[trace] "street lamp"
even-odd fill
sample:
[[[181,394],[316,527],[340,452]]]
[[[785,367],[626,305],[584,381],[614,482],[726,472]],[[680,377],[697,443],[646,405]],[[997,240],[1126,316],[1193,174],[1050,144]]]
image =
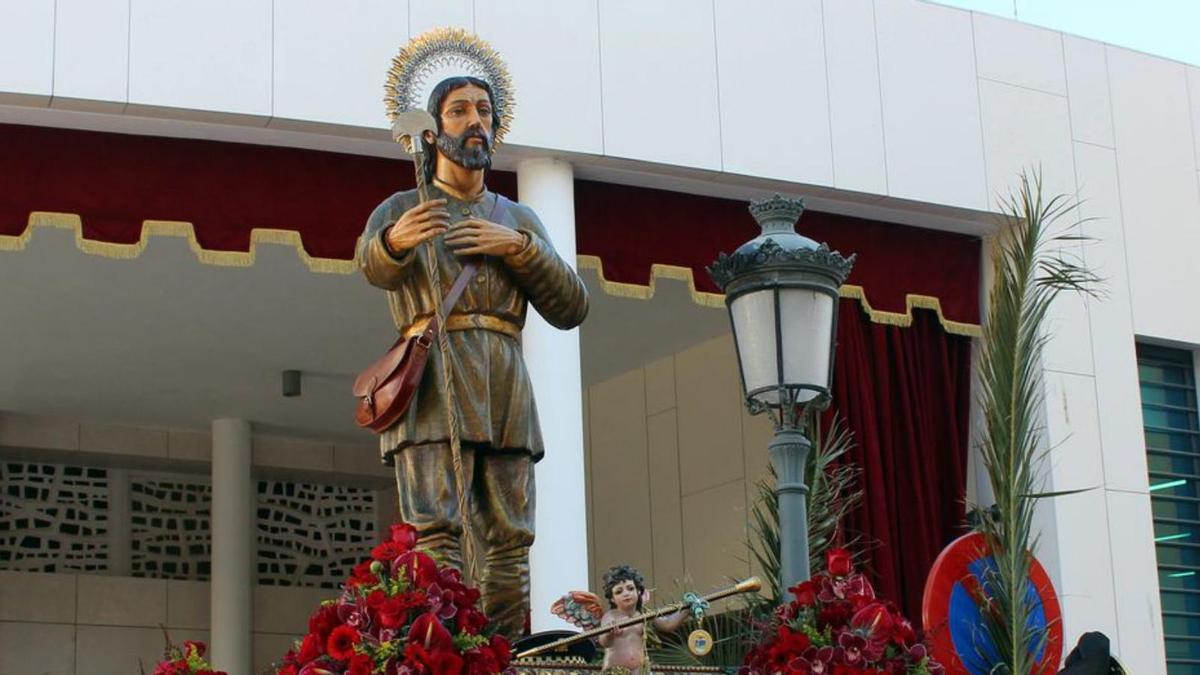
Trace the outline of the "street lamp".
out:
[[[847,257],[795,232],[795,226],[804,209],[804,201],[776,196],[751,203],[749,209],[763,231],[729,255],[722,253],[707,271],[723,292],[730,316],[747,407],[751,414],[769,413],[776,431],[769,448],[777,479],[776,494],[779,500],[781,591],[810,578],[805,495],[804,470],[811,444],[802,431],[808,414],[828,406],[832,379],[839,288],[851,271],[855,256]]]

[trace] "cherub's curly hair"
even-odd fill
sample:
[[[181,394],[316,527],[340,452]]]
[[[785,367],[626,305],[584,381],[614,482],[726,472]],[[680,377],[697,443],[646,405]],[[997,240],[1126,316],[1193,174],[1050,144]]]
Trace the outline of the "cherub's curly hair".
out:
[[[617,565],[608,570],[604,575],[604,593],[611,609],[616,607],[613,597],[613,589],[618,585],[627,581],[633,581],[638,595],[637,610],[642,612],[642,595],[645,590],[643,575],[630,565]]]

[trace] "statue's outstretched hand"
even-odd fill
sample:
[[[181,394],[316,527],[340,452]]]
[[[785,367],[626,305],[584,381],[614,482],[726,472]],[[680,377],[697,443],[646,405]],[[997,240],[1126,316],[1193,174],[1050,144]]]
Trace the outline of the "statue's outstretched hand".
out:
[[[521,232],[502,225],[478,218],[467,218],[453,225],[445,238],[445,243],[460,255],[482,255],[505,256],[519,253],[527,244],[526,235]]]
[[[401,254],[440,234],[447,231],[449,223],[449,215],[445,207],[447,199],[435,199],[421,203],[405,212],[397,221],[388,228],[386,238],[388,248],[395,254]]]

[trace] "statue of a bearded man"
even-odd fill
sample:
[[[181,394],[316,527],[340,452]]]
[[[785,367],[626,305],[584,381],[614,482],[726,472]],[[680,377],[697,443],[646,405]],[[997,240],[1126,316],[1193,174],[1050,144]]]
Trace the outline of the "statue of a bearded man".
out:
[[[469,492],[470,523],[482,547],[481,589],[486,613],[508,638],[523,634],[529,611],[529,549],[534,539],[534,464],[544,453],[531,384],[522,358],[521,332],[530,302],[549,323],[564,330],[579,326],[588,311],[587,292],[580,278],[555,251],[542,224],[530,208],[514,203],[506,210],[493,211],[500,198],[485,185],[501,117],[488,82],[474,77],[451,77],[436,85],[427,105],[437,124],[437,134],[426,133],[428,201],[420,202],[416,189],[394,194],[378,206],[368,220],[359,257],[368,282],[390,292],[393,309],[405,336],[420,332],[461,271],[465,256],[482,256],[476,274],[446,320],[454,395],[449,394],[442,379],[442,355],[435,346],[413,403],[399,422],[380,437],[385,460],[394,463],[399,487],[399,515],[418,530],[421,544],[441,554],[447,562],[462,569],[461,524],[446,412],[447,398],[458,414],[463,484]],[[432,250],[443,287],[433,288],[425,270]]]

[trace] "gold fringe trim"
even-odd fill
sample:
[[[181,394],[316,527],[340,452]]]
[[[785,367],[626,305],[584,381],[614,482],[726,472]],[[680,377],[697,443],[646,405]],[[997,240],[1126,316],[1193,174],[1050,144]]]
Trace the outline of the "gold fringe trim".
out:
[[[189,222],[152,220],[143,221],[139,240],[132,244],[120,244],[88,239],[83,236],[81,217],[76,214],[49,212],[32,212],[28,219],[28,226],[21,235],[0,235],[0,251],[20,251],[26,248],[36,228],[51,228],[73,230],[76,247],[84,253],[118,259],[131,259],[139,257],[145,250],[150,236],[172,236],[186,238],[190,249],[201,263],[223,266],[246,267],[255,264],[257,245],[268,244],[293,247],[306,267],[315,273],[352,274],[358,271],[358,259],[348,260],[312,257],[305,252],[299,231],[258,228],[251,231],[249,251],[215,251],[202,248],[195,236],[194,226]]]
[[[724,308],[724,295],[700,291],[696,288],[693,270],[682,266],[659,264],[652,264],[649,285],[631,284],[607,280],[604,275],[603,262],[598,256],[579,255],[578,266],[582,269],[593,269],[599,278],[602,289],[606,294],[621,297],[648,300],[654,296],[658,278],[671,279],[687,283],[692,301],[703,307]],[[872,322],[909,328],[913,321],[913,309],[926,309],[935,311],[942,326],[948,333],[973,337],[982,337],[980,325],[949,320],[945,317],[938,298],[931,296],[912,294],[906,294],[906,309],[904,313],[878,310],[871,307],[863,287],[856,285],[843,285],[839,292],[840,297],[856,299]]]
[[[354,260],[347,260],[312,257],[304,251],[300,232],[275,229],[255,229],[251,231],[249,251],[213,251],[202,248],[196,238],[191,222],[150,220],[144,221],[138,242],[131,244],[119,244],[83,238],[81,217],[76,214],[48,212],[32,212],[29,217],[27,229],[20,235],[0,235],[0,252],[25,250],[36,228],[68,229],[74,231],[76,247],[84,253],[118,259],[138,258],[146,249],[148,238],[155,236],[172,236],[186,238],[190,249],[201,263],[222,266],[247,267],[255,264],[257,245],[266,244],[293,247],[306,268],[317,273],[340,274],[355,274],[359,271],[358,246]],[[724,308],[724,295],[701,291],[696,288],[693,272],[689,267],[655,263],[651,267],[650,285],[644,285],[610,281],[605,278],[602,261],[598,256],[580,255],[577,259],[578,268],[595,270],[605,294],[621,297],[647,300],[655,296],[657,280],[661,278],[686,282],[693,303],[712,308]],[[938,297],[907,294],[905,313],[877,310],[871,307],[863,287],[855,285],[843,285],[840,290],[840,297],[856,299],[869,318],[877,323],[906,327],[911,326],[913,309],[926,309],[935,311],[942,326],[949,333],[979,338],[982,334],[980,325],[949,320],[944,316]]]

